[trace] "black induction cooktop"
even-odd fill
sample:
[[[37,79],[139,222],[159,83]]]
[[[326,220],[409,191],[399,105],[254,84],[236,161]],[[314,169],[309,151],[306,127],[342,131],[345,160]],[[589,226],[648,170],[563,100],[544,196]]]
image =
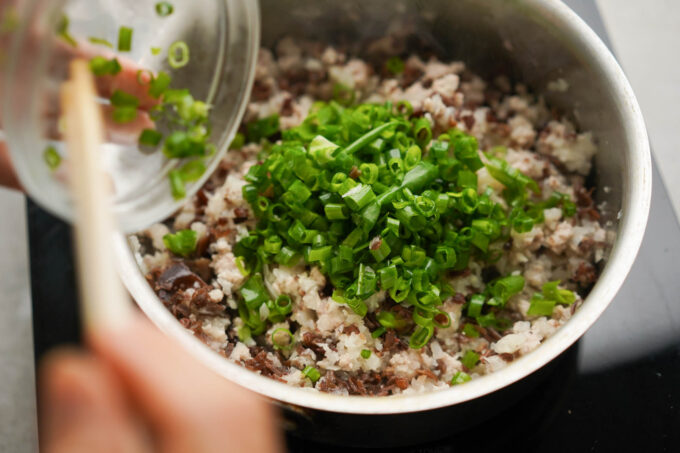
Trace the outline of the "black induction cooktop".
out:
[[[408,453],[567,452],[680,452],[680,272],[680,229],[658,172],[655,167],[652,206],[647,233],[635,265],[616,299],[597,323],[579,342],[559,357],[550,374],[524,399],[471,429],[440,441],[388,451]],[[29,202],[28,213],[36,360],[54,345],[79,342],[79,335],[70,228]],[[567,0],[569,4],[607,41],[602,22],[593,0]],[[289,451],[302,453],[362,451],[343,447],[324,445],[289,436],[287,440]]]

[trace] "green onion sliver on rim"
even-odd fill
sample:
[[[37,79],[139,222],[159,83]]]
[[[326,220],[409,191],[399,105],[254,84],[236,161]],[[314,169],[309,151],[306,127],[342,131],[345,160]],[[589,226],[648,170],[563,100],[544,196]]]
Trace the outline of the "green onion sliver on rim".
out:
[[[168,62],[171,67],[175,69],[181,68],[185,66],[189,63],[190,56],[190,52],[189,47],[184,41],[177,41],[172,44],[169,48],[168,53]]]
[[[44,150],[43,155],[43,159],[48,167],[51,171],[55,171],[60,165],[62,160],[61,156],[58,152],[55,147],[50,145]]]
[[[127,52],[131,51],[132,47],[132,43],[133,29],[128,27],[123,26],[119,28],[118,45],[118,51]]]
[[[158,16],[162,17],[166,17],[170,15],[174,12],[174,8],[172,4],[171,3],[166,1],[161,1],[163,2],[159,2],[155,5],[155,9]]]

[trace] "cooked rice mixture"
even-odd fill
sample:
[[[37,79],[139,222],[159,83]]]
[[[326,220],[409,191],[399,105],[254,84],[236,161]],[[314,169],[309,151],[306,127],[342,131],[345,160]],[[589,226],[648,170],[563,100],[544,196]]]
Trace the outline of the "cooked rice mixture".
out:
[[[395,304],[383,290],[367,300],[368,313],[364,318],[331,298],[333,288],[317,267],[272,267],[267,283],[275,292],[289,295],[293,300],[292,314],[283,322],[271,325],[266,333],[240,342],[239,330],[245,325],[238,312],[239,289],[246,279],[239,269],[231,247],[257,225],[252,210],[243,197],[244,176],[256,162],[261,146],[252,142],[229,152],[217,171],[199,193],[168,221],[153,226],[132,238],[142,268],[155,292],[180,323],[221,355],[262,375],[293,385],[339,394],[364,395],[405,394],[447,388],[462,375],[476,378],[504,368],[515,359],[532,351],[569,320],[598,276],[598,266],[614,236],[600,223],[600,214],[585,183],[596,148],[590,133],[580,131],[567,119],[550,110],[541,99],[503,77],[488,82],[470,72],[462,62],[447,63],[432,59],[424,61],[415,54],[404,60],[404,70],[395,76],[385,69],[385,59],[377,58],[374,65],[333,48],[283,39],[273,53],[265,49],[260,51],[254,88],[244,123],[278,114],[282,130],[300,125],[315,101],[333,99],[335,86],[344,86],[352,92],[357,102],[409,101],[416,115],[429,119],[435,136],[455,127],[478,138],[481,151],[506,146],[505,161],[539,183],[545,198],[555,191],[568,195],[577,205],[576,214],[567,218],[559,207],[544,210],[545,221],[526,233],[511,232],[502,256],[493,266],[473,259],[466,270],[447,275],[456,293],[440,306],[451,317],[450,327],[436,329],[431,341],[421,349],[408,348],[408,337],[389,329],[377,339],[370,334],[380,326],[374,314],[386,306],[410,318],[409,307]],[[525,288],[509,300],[502,313],[511,323],[507,330],[480,326],[466,317],[463,307],[470,295],[480,293],[492,278],[513,274],[525,277]],[[576,301],[570,305],[556,305],[551,317],[527,315],[531,298],[549,281],[561,280],[561,287],[576,292]],[[197,251],[186,259],[167,251],[163,236],[188,228],[198,233]],[[478,171],[478,193],[491,186],[499,199],[503,186],[483,168]],[[295,339],[290,349],[274,349],[271,335],[278,329],[289,329]],[[308,365],[319,370],[320,378],[314,381],[302,373]],[[479,359],[468,364],[464,358],[471,349]]]

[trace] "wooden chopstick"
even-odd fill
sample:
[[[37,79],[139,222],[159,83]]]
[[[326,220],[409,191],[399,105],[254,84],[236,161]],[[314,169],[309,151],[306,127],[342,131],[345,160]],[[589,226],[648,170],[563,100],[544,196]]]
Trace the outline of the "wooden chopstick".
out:
[[[64,83],[61,90],[62,111],[66,119],[65,137],[70,165],[69,176],[75,212],[76,253],[83,325],[85,330],[100,327],[117,327],[127,322],[131,315],[131,305],[116,271],[112,246],[115,227],[110,194],[111,180],[103,171],[101,149],[104,133],[100,107],[97,103],[95,85],[88,63],[83,60],[73,60],[70,65],[70,80]]]

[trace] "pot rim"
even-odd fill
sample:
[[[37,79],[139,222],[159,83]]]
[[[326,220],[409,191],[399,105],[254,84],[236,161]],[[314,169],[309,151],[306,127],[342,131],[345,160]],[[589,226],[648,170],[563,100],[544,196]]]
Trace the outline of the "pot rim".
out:
[[[122,279],[142,310],[162,331],[178,340],[191,354],[213,370],[231,381],[268,398],[296,406],[330,412],[356,414],[397,414],[430,410],[454,405],[487,395],[522,379],[550,362],[578,340],[610,304],[631,268],[640,247],[646,226],[651,202],[652,174],[650,148],[644,121],[634,93],[622,70],[610,51],[590,27],[568,7],[559,1],[524,0],[525,6],[535,10],[555,27],[561,28],[578,40],[589,63],[601,70],[602,76],[619,96],[616,102],[623,113],[627,139],[633,151],[624,158],[629,159],[628,172],[624,176],[624,193],[617,239],[604,270],[584,303],[569,321],[536,349],[500,370],[457,387],[427,393],[386,397],[370,397],[333,395],[309,389],[295,387],[264,377],[226,359],[206,346],[180,325],[159,300],[140,272],[125,236],[119,233],[115,238],[114,246]]]

